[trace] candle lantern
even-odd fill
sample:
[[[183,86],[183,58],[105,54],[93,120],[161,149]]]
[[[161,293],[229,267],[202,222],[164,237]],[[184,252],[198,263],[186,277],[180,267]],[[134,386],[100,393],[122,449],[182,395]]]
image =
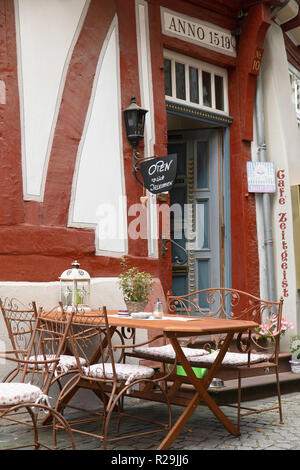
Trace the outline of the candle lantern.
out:
[[[75,260],[72,264],[72,268],[64,271],[59,278],[60,282],[60,299],[64,306],[71,306],[81,308],[85,306],[89,306],[90,302],[90,276],[87,271],[80,268],[80,264]]]

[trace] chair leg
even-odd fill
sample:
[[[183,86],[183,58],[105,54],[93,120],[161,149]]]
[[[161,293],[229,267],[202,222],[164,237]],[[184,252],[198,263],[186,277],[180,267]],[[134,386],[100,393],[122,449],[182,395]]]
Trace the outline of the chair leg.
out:
[[[239,371],[238,374],[238,404],[237,427],[239,432],[240,432],[240,428],[241,410],[241,375]]]
[[[121,399],[123,402],[124,395],[130,388],[142,382],[155,382],[150,379],[142,379],[134,382],[126,386],[120,391],[107,409],[107,414],[106,416],[104,430],[102,438],[103,445],[103,449],[107,451],[107,444],[109,440],[108,435],[109,426],[113,411],[120,401]],[[165,397],[166,402],[168,409],[168,424],[164,425],[160,424],[162,428],[161,431],[165,430],[166,431],[170,430],[172,426],[172,412],[170,403],[168,397],[160,383],[156,382],[160,390]],[[158,432],[158,430],[154,430],[149,432],[139,434],[141,435]],[[135,435],[136,437],[139,433]]]
[[[31,418],[32,422],[34,437],[34,448],[36,451],[39,447],[38,435],[37,424],[37,413],[34,412],[31,407],[27,407],[26,405],[26,409]]]
[[[278,402],[280,418],[280,424],[284,424],[282,410],[281,396],[280,387],[279,374],[278,370],[278,366],[275,367],[276,376],[277,388]]]
[[[123,410],[123,396],[119,398],[118,405],[118,415],[116,429],[115,435],[118,436],[120,435],[120,430],[121,418],[121,414]]]

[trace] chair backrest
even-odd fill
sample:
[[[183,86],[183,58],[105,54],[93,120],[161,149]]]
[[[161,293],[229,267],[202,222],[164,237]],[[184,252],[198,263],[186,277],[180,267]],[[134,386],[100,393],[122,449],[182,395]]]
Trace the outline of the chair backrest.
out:
[[[84,371],[91,365],[96,363],[103,366],[103,378],[98,379],[101,381],[116,381],[115,363],[121,361],[124,356],[123,350],[116,361],[114,347],[112,343],[112,332],[108,320],[106,307],[104,306],[100,311],[91,313],[87,312],[81,314],[78,310],[74,315],[72,325],[69,332],[68,341],[72,348],[72,352],[76,358],[77,366],[81,374],[87,377]],[[104,364],[111,364],[109,374],[107,374]],[[117,335],[123,346],[125,342],[122,335]]]
[[[282,316],[283,301],[282,297],[279,301],[270,301],[259,298],[249,293],[235,289],[220,287],[200,290],[181,296],[174,296],[168,293],[167,300],[170,313],[181,314],[211,318],[216,318],[250,320],[262,325],[269,321],[273,325],[268,335],[262,333],[262,328],[255,332],[245,341],[245,335],[238,336],[237,347],[242,352],[246,350],[248,352],[252,349],[271,349],[275,357],[278,357]]]
[[[22,367],[22,373],[20,381],[33,384],[38,384],[44,393],[47,394],[55,373],[61,355],[64,351],[67,345],[68,335],[72,322],[73,314],[71,313],[62,318],[61,314],[58,314],[56,318],[52,315],[50,319],[44,312],[40,311],[37,315],[35,324],[28,347],[26,355],[21,359],[15,359]]]
[[[13,298],[5,298],[3,301],[0,297],[0,309],[4,319],[9,339],[11,343],[12,349],[16,351],[15,355],[20,358],[26,355],[29,344],[33,331],[38,312],[35,301],[27,306],[25,305],[17,299]]]

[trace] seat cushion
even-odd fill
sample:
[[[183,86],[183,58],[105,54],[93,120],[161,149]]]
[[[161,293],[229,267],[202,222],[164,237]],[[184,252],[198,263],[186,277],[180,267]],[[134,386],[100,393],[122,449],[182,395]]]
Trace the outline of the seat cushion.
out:
[[[227,352],[223,358],[222,365],[235,366],[242,366],[248,364],[248,353],[243,353]],[[216,351],[207,355],[203,357],[193,357],[192,362],[197,364],[197,362],[207,364],[212,364],[215,360],[220,350],[216,350]],[[270,356],[265,354],[256,354],[252,353],[250,356],[250,364],[262,362],[268,360]]]
[[[155,347],[138,347],[134,348],[134,352],[141,357],[145,358],[149,358],[156,357],[162,360],[171,360],[175,358],[175,353],[173,348],[171,344],[167,344],[167,345]],[[196,356],[200,356],[209,355],[209,352],[204,349],[198,349],[182,347],[183,352],[188,359]]]
[[[144,379],[152,377],[154,373],[154,369],[144,366],[132,364],[120,364],[116,363],[115,368],[118,381],[125,381],[127,385],[132,382],[139,379]],[[91,377],[98,378],[103,379],[101,378],[113,379],[113,371],[111,363],[107,363],[103,364],[94,364],[90,366],[82,368],[84,375]]]
[[[60,358],[57,368],[61,370],[63,372],[67,372],[70,370],[75,369],[77,368],[77,364],[76,359],[74,356],[66,355],[61,355]],[[80,357],[79,359],[80,363],[82,366],[86,364],[86,360],[84,358]]]
[[[11,383],[0,383],[0,407],[5,407],[25,403],[35,403],[39,401],[45,397],[39,387],[30,384],[9,382]]]
[[[69,355],[61,355],[57,367],[57,369],[61,371],[62,372],[67,372],[70,370],[78,368],[77,367],[76,357]],[[35,361],[54,360],[56,356],[54,355],[46,355],[45,357],[42,355],[38,355],[36,356],[32,356],[28,359],[31,361]],[[87,361],[83,358],[78,358],[80,359],[80,364],[85,366],[86,362]],[[44,364],[37,364],[37,367],[40,371],[44,366]],[[53,364],[49,363],[48,367],[51,368]],[[35,367],[34,366],[29,365],[29,368]]]

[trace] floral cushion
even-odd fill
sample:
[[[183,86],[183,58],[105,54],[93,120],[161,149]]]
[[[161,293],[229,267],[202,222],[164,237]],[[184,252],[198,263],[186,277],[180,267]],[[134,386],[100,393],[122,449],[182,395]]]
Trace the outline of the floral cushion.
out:
[[[63,372],[67,372],[72,369],[76,369],[77,368],[77,364],[76,359],[74,356],[65,355],[61,355],[60,358],[57,368],[59,369]],[[80,357],[79,360],[81,365],[85,365],[86,364],[86,360],[84,358]]]
[[[227,352],[223,358],[222,365],[230,365],[234,366],[247,365],[248,363],[248,354],[244,353]],[[219,352],[219,349],[214,352],[209,354],[204,357],[193,357],[192,362],[199,362],[203,363],[212,364],[215,360]],[[269,355],[263,354],[256,354],[252,353],[250,356],[250,363],[257,363],[262,362],[269,359]]]
[[[167,345],[155,347],[138,347],[134,348],[134,352],[140,356],[144,358],[148,358],[154,356],[160,359],[170,360],[175,358],[175,353],[173,348],[171,344],[167,344]],[[198,349],[182,347],[183,352],[188,359],[192,357],[197,356],[209,355],[209,352],[204,349]]]
[[[77,368],[77,364],[76,360],[74,356],[66,355],[61,355],[57,367],[57,369],[61,371],[62,372],[67,372],[70,370],[75,369]],[[35,361],[53,360],[57,357],[54,355],[48,355],[44,356],[42,355],[39,355],[35,356],[31,356],[28,360]],[[87,361],[83,358],[79,358],[80,362],[81,365],[85,365]],[[40,371],[44,366],[44,364],[37,364],[36,366]],[[50,362],[47,366],[51,369],[52,365]],[[31,368],[31,364],[27,367]]]
[[[125,385],[127,385],[138,379],[143,379],[152,377],[154,373],[154,369],[149,367],[132,364],[120,364],[115,364],[115,368],[118,381],[125,380]],[[94,364],[90,366],[82,368],[83,373],[87,376],[97,378],[102,378],[113,379],[113,372],[111,363],[106,363],[104,364]]]
[[[11,383],[0,383],[0,406],[5,407],[25,403],[35,403],[46,400],[46,398],[43,394],[39,387],[30,384],[9,382]]]

